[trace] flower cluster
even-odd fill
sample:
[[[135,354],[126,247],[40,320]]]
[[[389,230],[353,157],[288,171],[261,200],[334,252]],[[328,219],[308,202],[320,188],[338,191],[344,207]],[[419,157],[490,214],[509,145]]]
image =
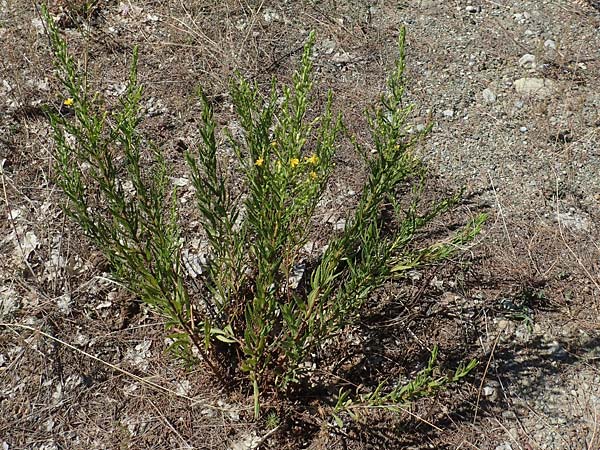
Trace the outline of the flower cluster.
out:
[[[304,157],[304,163],[308,165],[317,166],[319,163],[319,157],[314,153],[309,156]],[[294,157],[289,160],[289,165],[293,170],[301,164],[300,158]],[[263,167],[265,163],[265,159],[262,156],[255,160],[254,165],[257,167]],[[308,175],[313,179],[317,179],[318,177],[317,173],[313,169]],[[272,147],[276,147],[277,144],[274,140],[271,144]],[[277,161],[277,165],[278,170],[281,166],[281,162]]]

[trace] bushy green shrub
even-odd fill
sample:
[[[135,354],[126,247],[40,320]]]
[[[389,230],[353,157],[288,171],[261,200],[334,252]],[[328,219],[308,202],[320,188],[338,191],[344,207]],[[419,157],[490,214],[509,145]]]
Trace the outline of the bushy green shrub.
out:
[[[231,82],[231,98],[243,130],[241,139],[228,134],[228,145],[234,150],[241,180],[228,178],[220,160],[218,132],[210,101],[201,93],[203,108],[200,129],[201,142],[196,151],[186,154],[203,228],[211,250],[208,272],[203,275],[204,290],[191,292],[181,260],[182,241],[177,211],[177,193],[169,187],[169,169],[160,149],[140,133],[142,88],[136,80],[137,50],[134,54],[128,85],[115,112],[108,113],[101,101],[90,93],[84,73],[80,71],[47,11],[45,15],[57,70],[67,93],[72,116],[49,113],[54,134],[57,181],[69,200],[65,210],[102,251],[113,268],[116,278],[166,319],[174,351],[186,358],[197,355],[224,384],[245,378],[253,390],[255,415],[259,415],[261,392],[268,390],[284,394],[305,378],[309,355],[354,321],[372,292],[385,282],[403,277],[406,271],[447,258],[478,233],[484,217],[478,217],[448,241],[420,248],[416,244],[420,229],[460,200],[458,196],[436,203],[423,212],[418,201],[428,171],[411,149],[429,130],[410,134],[405,123],[412,109],[401,102],[404,91],[404,29],[399,36],[400,55],[378,107],[366,113],[372,137],[372,147],[354,146],[369,170],[359,201],[342,231],[332,236],[324,252],[305,274],[305,281],[300,287],[290,281],[302,249],[309,238],[311,220],[334,169],[333,158],[344,129],[341,116],[333,114],[331,91],[324,110],[310,121],[306,114],[314,114],[311,52],[315,36],[311,34],[291,87],[281,87],[274,81],[266,97],[253,85],[239,77]],[[358,404],[393,406],[427,394],[466,375],[475,363],[459,368],[453,377],[434,377],[435,351],[427,368],[408,386],[392,388],[383,383],[373,392],[352,397],[350,391],[341,390],[333,411],[338,422],[340,412],[349,411]],[[398,186],[413,185],[411,199],[398,201]],[[149,153],[154,157],[151,164],[142,161]],[[134,193],[124,190],[126,181]]]

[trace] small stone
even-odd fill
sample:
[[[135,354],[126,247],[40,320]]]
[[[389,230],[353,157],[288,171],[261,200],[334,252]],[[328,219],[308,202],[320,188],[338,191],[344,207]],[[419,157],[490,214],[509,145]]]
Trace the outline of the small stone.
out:
[[[210,417],[215,417],[217,416],[217,412],[215,409],[211,408],[205,408],[200,411],[200,412],[203,416]]]
[[[513,14],[513,16],[514,20],[518,22],[520,24],[524,24],[528,21],[530,17],[529,13],[525,12],[523,13],[517,13]]]
[[[184,187],[188,185],[189,183],[189,179],[182,177],[171,177],[171,180],[174,186],[179,187]]]
[[[452,118],[454,115],[454,111],[451,109],[447,109],[442,112],[442,113],[444,117],[448,118]]]
[[[18,293],[13,289],[9,287],[0,287],[0,319],[3,319],[11,315],[18,310],[20,306],[19,297]]]
[[[528,128],[524,126],[523,126],[519,128],[520,132],[524,133],[528,131]]]
[[[59,310],[64,314],[70,314],[71,310],[72,301],[70,293],[66,293],[57,298],[57,303],[56,303]]]
[[[568,356],[567,352],[564,349],[560,343],[556,341],[552,341],[548,346],[548,354],[556,359],[566,359]]]
[[[519,66],[526,68],[534,68],[536,64],[536,59],[535,55],[529,54],[525,54],[520,58],[518,62]]]
[[[501,444],[497,446],[496,446],[494,450],[513,450],[513,449],[510,443],[506,442]]]
[[[502,412],[502,414],[501,414],[503,418],[513,420],[517,418],[516,414],[512,411],[510,410],[509,410]]]
[[[345,219],[339,219],[334,225],[334,230],[339,231],[344,230],[346,225],[346,223]]]
[[[544,43],[544,48],[554,50],[556,49],[556,43],[555,41],[551,39],[547,39]]]
[[[343,52],[336,52],[331,59],[334,63],[341,64],[346,64],[350,63],[353,59],[351,55],[346,52],[341,51]]]
[[[177,385],[176,392],[181,396],[188,396],[190,393],[191,389],[191,385],[189,381],[187,380],[181,380]]]
[[[325,54],[329,55],[332,54],[335,49],[336,46],[336,42],[332,40],[324,40],[322,43],[322,48]]]
[[[268,8],[269,9],[266,9],[263,15],[264,21],[268,24],[281,20],[281,15],[280,17],[279,13],[272,9]]]
[[[46,431],[50,432],[53,430],[55,423],[53,419],[51,418],[49,418],[44,424]]]
[[[482,91],[482,96],[484,101],[489,104],[495,102],[497,97],[494,91],[488,88],[487,88]]]
[[[579,214],[575,211],[570,211],[566,212],[560,212],[556,214],[556,219],[561,225],[574,231],[580,231],[589,232],[591,229],[591,223],[589,219],[583,215]]]
[[[43,34],[46,32],[45,30],[45,26],[44,22],[41,19],[35,18],[31,20],[31,24],[38,34]]]
[[[442,290],[444,286],[444,280],[442,279],[438,279],[438,277],[436,276],[434,276],[430,283],[431,286],[438,289]]]
[[[42,80],[38,80],[33,83],[37,88],[43,91],[48,91],[51,89],[50,88],[47,77]]]
[[[467,13],[476,13],[480,11],[480,8],[472,5],[467,5],[465,9]]]
[[[293,289],[297,289],[304,275],[306,268],[306,263],[299,263],[293,265],[292,272],[288,280],[288,285]]]
[[[235,442],[234,442],[228,447],[232,450],[250,450],[258,448],[261,443],[260,438],[253,432],[245,434]]]
[[[483,396],[487,398],[488,401],[492,402],[496,402],[498,399],[500,394],[499,383],[495,381],[491,381],[487,383],[487,385],[483,388],[482,392]]]
[[[553,80],[538,78],[523,78],[515,80],[514,85],[516,92],[520,94],[536,96],[541,98],[549,96],[557,91],[556,84]]]

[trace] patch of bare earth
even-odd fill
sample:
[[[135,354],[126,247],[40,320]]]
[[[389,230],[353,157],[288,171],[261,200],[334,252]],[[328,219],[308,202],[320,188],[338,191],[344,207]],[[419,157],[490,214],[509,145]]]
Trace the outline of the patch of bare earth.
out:
[[[198,140],[195,124],[200,115],[195,90],[201,84],[215,105],[220,124],[236,130],[227,90],[228,80],[236,71],[266,87],[274,75],[288,81],[310,29],[317,32],[315,63],[318,98],[330,87],[352,133],[366,142],[364,109],[375,102],[395,57],[397,29],[407,25],[408,100],[415,102],[414,128],[434,121],[434,129],[420,150],[432,168],[431,196],[466,186],[465,200],[457,212],[436,222],[432,232],[445,232],[481,210],[492,214],[475,246],[444,266],[412,274],[405,284],[387,286],[372,299],[362,321],[339,344],[346,357],[326,362],[342,371],[349,382],[367,385],[382,377],[409,377],[426,363],[429,350],[438,342],[444,368],[475,356],[481,362],[467,383],[394,414],[373,411],[364,414],[364,421],[339,430],[319,407],[335,394],[324,389],[280,406],[270,405],[279,423],[253,422],[247,392],[224,392],[201,366],[188,371],[166,353],[162,320],[109,280],[104,261],[60,211],[64,199],[52,181],[51,134],[42,107],[60,107],[63,93],[55,78],[43,26],[34,4],[18,0],[0,2],[0,158],[2,209],[0,227],[0,443],[4,449],[295,448],[455,448],[508,450],[600,448],[600,299],[598,205],[600,196],[600,15],[596,1],[348,1],[97,2],[55,1],[50,4],[73,51],[85,61],[91,83],[111,104],[122,91],[134,45],[140,46],[140,81],[145,85],[146,131],[166,152],[174,167],[173,182],[179,186],[190,252],[201,252],[194,225],[193,198],[181,152]],[[316,223],[322,233],[331,233],[357,198],[364,169],[347,142],[339,149],[336,174]]]

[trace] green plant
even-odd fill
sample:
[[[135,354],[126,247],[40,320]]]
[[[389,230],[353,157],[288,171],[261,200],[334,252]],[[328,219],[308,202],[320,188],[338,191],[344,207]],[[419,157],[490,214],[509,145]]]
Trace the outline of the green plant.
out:
[[[507,318],[514,321],[520,322],[525,325],[525,326],[529,332],[533,332],[534,320],[534,313],[535,307],[542,305],[545,302],[546,298],[544,291],[529,287],[525,287],[513,298],[504,298],[500,300],[500,305]]]
[[[190,360],[198,355],[225,386],[245,378],[253,391],[255,416],[259,415],[262,392],[285,393],[311,375],[305,363],[311,353],[354,321],[372,292],[386,281],[403,278],[405,271],[446,259],[477,234],[485,217],[479,216],[448,241],[419,248],[418,239],[424,226],[457,203],[459,195],[424,208],[419,202],[428,171],[411,150],[428,130],[410,135],[405,124],[412,107],[401,104],[404,88],[404,29],[399,37],[400,56],[379,106],[366,114],[373,139],[372,149],[354,143],[367,168],[368,177],[355,210],[342,231],[331,238],[324,253],[313,263],[301,287],[289,280],[301,259],[301,250],[310,237],[311,220],[334,168],[333,158],[341,133],[345,132],[341,117],[332,112],[332,93],[328,94],[325,110],[310,121],[307,115],[314,113],[311,51],[315,37],[311,34],[291,87],[279,87],[274,79],[266,99],[258,88],[239,76],[231,83],[231,97],[244,133],[240,138],[227,133],[227,141],[236,154],[238,172],[244,182],[238,190],[219,157],[222,147],[210,100],[201,92],[202,109],[199,149],[186,155],[203,228],[212,251],[208,271],[203,275],[204,289],[192,295],[181,261],[182,241],[176,206],[177,192],[169,190],[168,166],[159,148],[140,134],[142,88],[137,81],[137,49],[134,53],[128,85],[117,108],[110,115],[98,97],[91,95],[86,79],[71,56],[55,24],[44,10],[57,69],[68,94],[68,102],[74,117],[49,112],[56,146],[57,182],[70,200],[65,210],[104,253],[122,283],[166,318],[174,352]],[[425,392],[421,385],[440,386],[461,378],[474,366],[472,362],[447,379],[430,378],[435,354],[426,375],[417,378],[417,388],[383,394],[384,384],[372,395],[359,400],[378,404],[409,401]],[[399,200],[400,187],[412,186],[408,200]],[[338,412],[347,402],[351,393],[341,392],[345,399],[334,408]]]
[[[270,430],[272,430],[276,428],[280,425],[280,419],[277,413],[273,411],[271,411],[266,415],[265,424],[266,428]]]
[[[452,383],[458,382],[470,373],[477,365],[477,361],[473,360],[459,366],[451,376],[435,374],[438,351],[437,345],[432,351],[427,366],[418,373],[413,380],[405,384],[397,383],[391,383],[387,380],[380,382],[372,392],[368,393],[356,392],[354,396],[350,390],[342,388],[338,392],[337,400],[332,412],[332,416],[336,425],[341,429],[344,423],[341,417],[342,412],[346,414],[355,421],[359,421],[361,417],[361,412],[369,409],[380,408],[396,412],[401,411],[403,406],[418,398],[431,396],[441,389]]]

